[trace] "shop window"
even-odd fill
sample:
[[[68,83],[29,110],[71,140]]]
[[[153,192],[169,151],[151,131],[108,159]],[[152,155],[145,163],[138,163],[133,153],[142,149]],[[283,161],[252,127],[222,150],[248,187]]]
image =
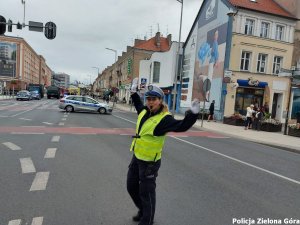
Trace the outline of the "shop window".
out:
[[[260,73],[265,73],[266,71],[266,67],[267,55],[265,54],[260,53],[258,56],[257,67],[257,72]]]
[[[250,62],[251,52],[243,51],[242,54],[241,58],[241,62],[240,69],[243,71],[249,71],[250,67]]]

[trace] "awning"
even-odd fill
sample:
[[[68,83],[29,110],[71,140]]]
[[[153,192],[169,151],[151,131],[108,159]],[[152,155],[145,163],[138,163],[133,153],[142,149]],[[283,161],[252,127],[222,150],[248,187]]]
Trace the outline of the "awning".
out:
[[[267,84],[269,83],[265,82],[257,81],[256,83],[252,83],[248,81],[250,80],[246,80],[238,79],[237,82],[239,85],[240,86],[247,87],[251,87],[255,88],[256,87],[260,88],[264,88],[269,85]]]

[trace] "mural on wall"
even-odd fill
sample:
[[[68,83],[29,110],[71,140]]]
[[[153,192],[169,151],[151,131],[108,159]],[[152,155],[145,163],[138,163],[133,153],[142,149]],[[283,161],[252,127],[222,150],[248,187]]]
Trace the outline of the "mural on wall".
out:
[[[16,75],[16,60],[17,50],[17,46],[15,43],[1,42],[0,43],[0,76],[11,77],[15,77]]]
[[[228,20],[226,13],[218,15],[218,9],[223,6],[219,1],[210,0],[212,1],[207,1],[203,11],[198,20],[197,51],[194,69],[192,99],[197,98],[203,103],[206,102],[206,108],[208,108],[210,104],[209,103],[215,100],[215,109],[220,110],[221,94],[222,84],[224,69],[225,50],[226,46],[227,28],[227,23],[223,22]]]

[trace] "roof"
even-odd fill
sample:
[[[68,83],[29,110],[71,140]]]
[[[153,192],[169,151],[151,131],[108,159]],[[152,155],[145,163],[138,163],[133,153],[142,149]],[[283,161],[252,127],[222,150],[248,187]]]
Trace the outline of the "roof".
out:
[[[159,52],[163,52],[168,51],[170,47],[169,46],[169,42],[167,38],[161,37],[160,38],[160,46],[159,48],[156,44],[156,37],[154,37],[146,41],[143,41],[135,45],[134,48],[145,50]]]
[[[279,16],[291,18],[296,19],[296,17],[291,14],[283,8],[273,0],[256,0],[255,2],[248,0],[228,0],[233,6],[251,10],[262,12]]]

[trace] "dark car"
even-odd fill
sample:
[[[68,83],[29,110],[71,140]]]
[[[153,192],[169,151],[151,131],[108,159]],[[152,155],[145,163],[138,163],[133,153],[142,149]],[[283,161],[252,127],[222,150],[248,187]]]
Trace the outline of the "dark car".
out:
[[[32,96],[30,92],[26,90],[22,90],[18,92],[16,96],[16,100],[28,100],[26,101],[32,100]]]
[[[32,98],[33,99],[35,99],[40,100],[41,98],[41,96],[39,92],[37,91],[30,91]]]

